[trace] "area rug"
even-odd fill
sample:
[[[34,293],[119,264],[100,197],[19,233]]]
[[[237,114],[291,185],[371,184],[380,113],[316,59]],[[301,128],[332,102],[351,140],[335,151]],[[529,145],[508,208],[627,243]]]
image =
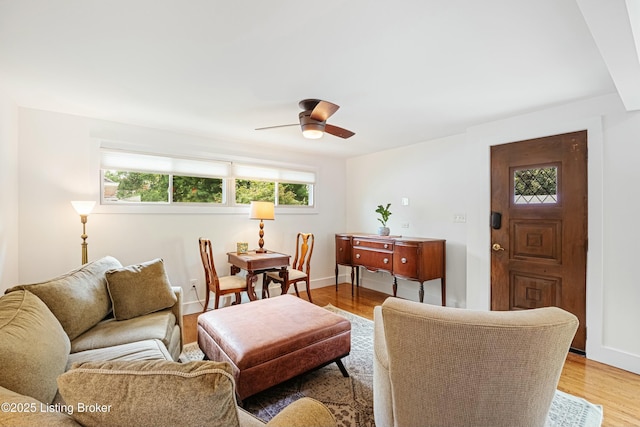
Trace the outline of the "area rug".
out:
[[[350,375],[350,378],[344,378],[335,363],[292,379],[248,398],[243,403],[244,409],[265,421],[269,420],[289,404],[304,396],[312,397],[324,403],[334,415],[339,427],[374,427],[373,408],[373,322],[369,320],[329,305],[324,308],[350,319],[352,325],[351,340],[351,354],[342,360]],[[585,400],[557,390],[546,424],[547,427],[599,427],[602,422],[602,408]],[[185,345],[180,361],[201,360],[204,356],[195,342]]]

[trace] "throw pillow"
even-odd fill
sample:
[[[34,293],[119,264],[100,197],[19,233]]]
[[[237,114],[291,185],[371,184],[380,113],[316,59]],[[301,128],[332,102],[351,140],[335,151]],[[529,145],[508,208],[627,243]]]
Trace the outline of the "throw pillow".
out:
[[[5,292],[9,293],[18,290],[28,290],[40,298],[57,318],[71,341],[94,326],[108,315],[111,310],[111,303],[106,286],[105,271],[122,266],[118,260],[109,256],[84,265],[61,276],[42,283],[15,286]]]
[[[152,361],[137,361],[89,362],[73,365],[72,369],[58,378],[59,391],[65,403],[73,407],[73,418],[86,427],[107,425],[120,426],[239,426],[235,397],[235,385],[230,366],[226,363],[205,361],[182,363],[156,360]]]
[[[0,411],[0,426],[23,427],[45,426],[50,427],[82,427],[69,415],[68,410],[65,405],[57,404],[45,404],[31,397],[16,393],[2,387],[0,387],[0,401],[4,406]]]
[[[57,392],[56,378],[65,371],[70,349],[69,338],[58,321],[44,303],[35,295],[26,291],[15,291],[0,298],[0,386],[23,395],[29,396],[47,404],[52,402]]]
[[[118,320],[125,320],[140,316],[164,309],[172,306],[177,302],[177,298],[171,287],[169,280],[164,268],[163,259],[156,259],[148,262],[112,270],[106,272],[108,290],[112,301],[114,317]]]

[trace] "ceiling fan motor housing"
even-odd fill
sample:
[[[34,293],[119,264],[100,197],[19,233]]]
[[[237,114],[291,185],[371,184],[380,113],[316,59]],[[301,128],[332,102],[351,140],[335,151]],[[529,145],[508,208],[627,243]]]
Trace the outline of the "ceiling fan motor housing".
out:
[[[299,118],[302,131],[309,130],[315,130],[323,132],[325,131],[325,122],[316,120],[310,117],[312,110],[307,110],[299,113]]]

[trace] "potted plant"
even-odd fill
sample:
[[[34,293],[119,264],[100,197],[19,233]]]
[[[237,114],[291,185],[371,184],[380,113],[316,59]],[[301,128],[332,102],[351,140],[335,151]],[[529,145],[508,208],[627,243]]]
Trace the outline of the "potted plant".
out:
[[[384,208],[383,205],[378,205],[378,206],[375,212],[381,216],[377,219],[383,226],[378,228],[378,234],[384,236],[388,236],[390,233],[390,229],[386,225],[388,220],[392,213],[389,210],[391,204],[389,202]]]

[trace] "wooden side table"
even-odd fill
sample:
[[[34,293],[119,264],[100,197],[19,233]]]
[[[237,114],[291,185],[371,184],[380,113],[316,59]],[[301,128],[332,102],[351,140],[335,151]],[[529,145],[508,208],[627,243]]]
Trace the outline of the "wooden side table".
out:
[[[269,251],[262,253],[258,253],[254,251],[250,251],[242,254],[235,252],[228,252],[228,261],[231,266],[231,275],[234,275],[243,270],[247,271],[246,281],[247,285],[247,292],[251,301],[258,299],[257,298],[254,287],[256,281],[259,274],[270,271],[279,271],[279,276],[283,279],[282,288],[282,294],[288,293],[288,268],[290,261],[290,255]]]

